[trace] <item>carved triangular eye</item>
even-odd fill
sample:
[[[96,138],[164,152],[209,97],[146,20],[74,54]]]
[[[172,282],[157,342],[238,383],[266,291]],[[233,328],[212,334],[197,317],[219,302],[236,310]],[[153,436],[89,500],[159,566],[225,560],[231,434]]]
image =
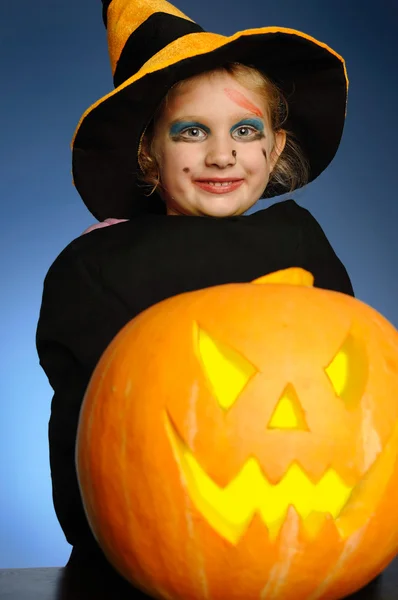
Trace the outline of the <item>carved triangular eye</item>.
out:
[[[226,410],[232,406],[248,382],[258,370],[247,360],[247,359],[234,349],[216,339],[195,323],[194,332],[194,338],[196,342],[197,355],[202,365],[203,371],[213,394],[221,407]]]
[[[368,377],[368,360],[364,344],[359,336],[350,333],[345,340],[343,344],[331,362],[325,369],[325,371],[329,378],[338,397],[344,401],[348,408],[354,407],[363,395]]]

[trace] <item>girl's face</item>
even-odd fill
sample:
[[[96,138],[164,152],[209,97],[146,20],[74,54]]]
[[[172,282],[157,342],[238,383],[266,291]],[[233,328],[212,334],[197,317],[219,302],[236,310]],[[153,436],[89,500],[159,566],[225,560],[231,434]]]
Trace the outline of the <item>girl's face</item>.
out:
[[[270,174],[285,144],[285,134],[281,132],[273,134],[269,124],[267,106],[259,94],[243,87],[229,74],[214,73],[194,78],[187,82],[179,92],[170,96],[166,107],[155,126],[155,151],[159,157],[160,167],[161,194],[166,204],[168,215],[185,215],[223,217],[243,214],[260,198],[268,182]]]

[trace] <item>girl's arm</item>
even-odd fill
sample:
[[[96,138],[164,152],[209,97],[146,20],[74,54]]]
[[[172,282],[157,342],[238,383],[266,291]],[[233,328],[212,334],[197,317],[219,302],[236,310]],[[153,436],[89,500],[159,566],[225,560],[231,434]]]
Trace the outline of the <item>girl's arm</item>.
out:
[[[90,239],[84,237],[76,240],[65,249],[52,265],[45,279],[36,339],[40,362],[54,391],[49,424],[49,438],[50,460],[54,507],[60,524],[69,543],[75,545],[94,542],[84,511],[78,486],[75,465],[75,445],[79,412],[90,377],[102,353],[113,338],[130,318],[125,305],[109,290],[102,283],[95,264],[90,264],[90,260],[81,256],[81,250]]]

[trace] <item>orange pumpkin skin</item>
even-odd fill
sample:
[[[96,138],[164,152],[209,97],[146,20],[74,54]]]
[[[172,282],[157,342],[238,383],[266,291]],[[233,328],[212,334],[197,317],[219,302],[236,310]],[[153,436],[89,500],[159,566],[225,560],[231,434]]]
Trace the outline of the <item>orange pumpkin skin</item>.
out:
[[[176,296],[147,309],[125,326],[105,351],[90,381],[80,415],[76,451],[78,478],[89,524],[110,562],[128,580],[159,600],[252,600],[256,599],[293,600],[340,599],[360,588],[382,571],[398,552],[398,332],[387,320],[366,304],[343,294],[313,287],[311,274],[294,267],[245,284],[228,284]],[[345,489],[348,495],[333,517],[328,511],[329,495],[335,503]],[[328,472],[330,479],[322,497],[320,483]],[[214,347],[222,353],[216,371]],[[268,514],[272,504],[275,515]]]

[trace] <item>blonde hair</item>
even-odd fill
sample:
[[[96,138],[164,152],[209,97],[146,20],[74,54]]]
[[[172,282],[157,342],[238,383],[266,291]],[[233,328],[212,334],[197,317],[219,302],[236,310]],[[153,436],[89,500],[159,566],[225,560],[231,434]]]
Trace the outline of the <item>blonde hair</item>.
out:
[[[152,194],[160,184],[160,174],[159,170],[160,160],[154,148],[154,134],[155,126],[171,95],[178,94],[179,90],[189,81],[201,76],[219,73],[227,73],[231,75],[243,86],[259,94],[268,108],[268,119],[273,132],[286,132],[286,145],[277,160],[266,188],[261,197],[266,198],[275,184],[286,192],[290,192],[308,183],[309,173],[309,164],[293,133],[282,128],[288,117],[288,103],[279,88],[259,70],[254,67],[235,62],[224,65],[180,81],[170,88],[145,130],[140,147],[138,159],[141,171],[138,178],[143,182],[145,187],[149,186],[153,188],[147,196]]]

